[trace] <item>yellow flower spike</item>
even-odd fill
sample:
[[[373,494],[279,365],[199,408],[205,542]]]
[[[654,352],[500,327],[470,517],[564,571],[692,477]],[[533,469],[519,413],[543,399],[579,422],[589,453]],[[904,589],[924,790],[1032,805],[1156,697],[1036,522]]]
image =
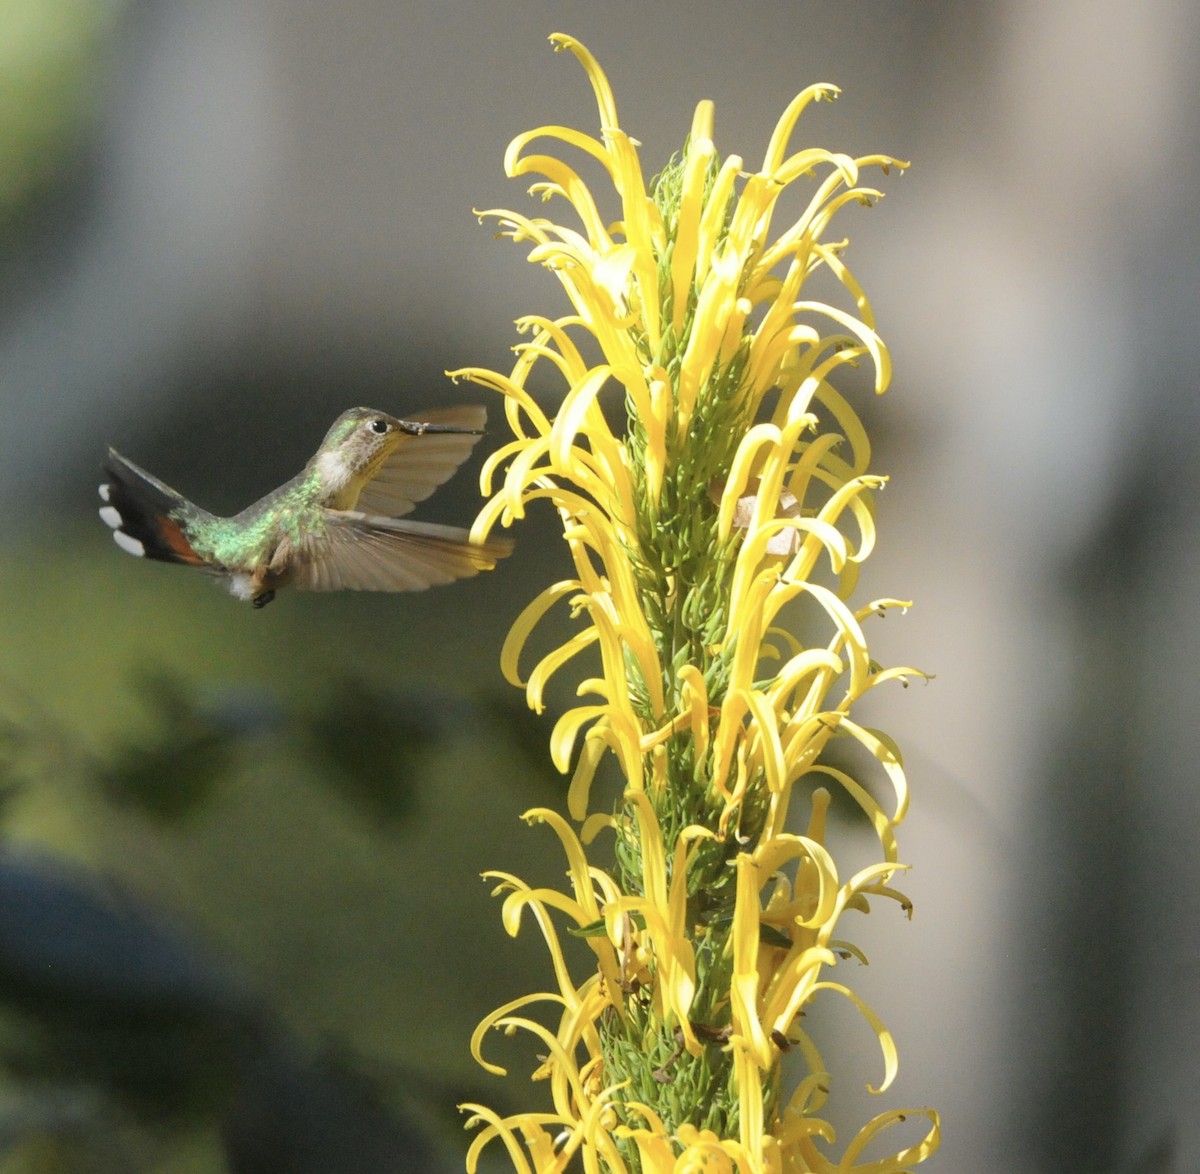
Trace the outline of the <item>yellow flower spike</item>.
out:
[[[817,565],[822,554],[828,555],[830,568],[835,574],[842,573],[848,563],[861,563],[874,549],[875,531],[871,515],[862,505],[860,496],[869,486],[860,480],[844,485],[822,508],[816,519],[797,521],[793,524],[800,539],[799,547],[785,574],[788,580],[806,580]],[[846,510],[851,511],[859,528],[860,538],[857,550],[850,545],[845,534],[837,526],[837,517]],[[845,595],[840,584],[838,595]]]
[[[484,504],[470,530],[470,541],[477,543],[483,542],[497,525],[507,525],[514,520],[512,516],[508,511],[506,503],[502,496],[495,496]]]
[[[619,1127],[618,1135],[632,1139],[637,1147],[643,1170],[650,1174],[732,1174],[736,1171],[752,1174],[755,1169],[745,1148],[740,1144],[721,1139],[710,1129],[699,1129],[689,1124],[682,1125],[673,1144],[661,1120],[647,1105],[631,1102],[627,1108],[642,1115],[648,1124],[648,1128]],[[762,1167],[773,1174],[777,1167]]]
[[[835,181],[851,189],[858,183],[860,162],[845,154],[810,148],[796,153],[783,162],[771,175],[775,182],[781,186],[786,186],[802,177],[811,177],[817,167],[823,164],[829,166],[836,174]]]
[[[656,967],[652,990],[652,996],[655,1014],[679,1036],[683,1045],[692,1056],[700,1057],[704,1052],[689,1016],[695,991],[695,956],[690,942],[681,934],[672,932],[667,910],[646,900],[627,898],[622,904],[622,909],[632,915],[636,914],[646,922],[641,948],[653,956]],[[612,924],[612,915],[606,913],[606,923]]]
[[[802,1147],[811,1146],[811,1139],[818,1138],[831,1145],[835,1139],[835,1133],[829,1123],[814,1116],[819,1111],[827,1094],[820,1089],[822,1079],[829,1079],[826,1073],[813,1073],[802,1081],[781,1117],[780,1123],[774,1133],[774,1139],[782,1151],[790,1156],[798,1169],[814,1170],[818,1167],[811,1164],[811,1159],[803,1166],[797,1161]]]
[[[727,694],[721,705],[711,754],[712,766],[712,783],[717,786],[723,786],[740,743],[743,719],[748,711],[748,690],[744,688],[733,688]]]
[[[663,969],[661,975],[665,1002],[678,1018],[678,1026],[691,1051],[698,1055],[700,1050],[688,1017],[694,986],[694,958],[692,948],[686,937],[685,915],[686,911],[688,846],[695,834],[681,837],[675,847],[674,874],[669,884],[660,826],[649,799],[643,791],[629,791],[625,801],[633,808],[643,853],[642,882],[644,901],[632,901],[628,907],[637,910],[656,931],[658,960]]]
[[[529,172],[551,174],[543,168],[563,166],[556,156],[539,157],[538,166],[526,166],[523,151],[528,144],[544,137],[553,138],[590,155],[608,170],[609,162],[603,143],[592,136],[568,127],[554,125],[539,128],[517,135],[509,144],[505,151],[504,162],[506,174],[513,179]],[[590,193],[585,189],[587,200],[591,203]]]
[[[821,508],[818,517],[821,521],[836,525],[842,513],[849,511],[853,516],[860,538],[852,560],[860,562],[869,556],[874,547],[875,529],[871,494],[884,488],[888,482],[886,478],[874,476],[857,476],[838,487]]]
[[[897,871],[906,871],[910,866],[888,862],[874,864],[855,873],[844,885],[839,896],[841,907],[838,911],[839,915],[843,908],[855,907],[867,911],[870,907],[860,900],[865,894],[893,896],[897,890],[890,889],[887,883]],[[907,902],[907,898],[895,897],[903,903]],[[832,937],[826,935],[826,940],[832,942]]]
[[[528,824],[542,823],[550,827],[558,838],[568,859],[569,870],[574,890],[583,910],[582,924],[590,923],[600,915],[595,903],[589,878],[589,869],[583,845],[564,819],[556,812],[547,808],[532,808],[521,816]]]
[[[643,754],[662,751],[664,743],[688,726],[688,714],[680,714],[670,722],[651,733],[643,735],[640,741],[640,747]]]
[[[694,1032],[688,1017],[695,987],[695,970],[694,953],[688,936],[687,911],[688,890],[687,876],[690,847],[695,837],[688,834],[689,828],[677,839],[666,907],[668,930],[673,940],[672,954],[674,971],[668,979],[674,989],[672,1002],[680,1016],[680,1029],[688,1043],[695,1043]],[[706,829],[695,829],[706,838],[712,834]],[[693,1053],[698,1055],[701,1049],[696,1045]]]
[[[516,456],[526,453],[532,446],[532,439],[522,439],[503,446],[497,450],[486,460],[481,472],[481,485],[485,493],[491,493],[494,478],[501,469],[505,462],[511,462]],[[515,517],[523,516],[525,501],[519,492],[519,483],[516,497],[510,497],[503,502],[507,515]],[[507,483],[509,479],[506,473],[502,480]]]
[[[888,610],[899,609],[903,614],[913,607],[913,601],[890,598],[882,598],[871,601],[854,614],[860,622],[868,616],[883,618]],[[922,677],[927,676],[918,670],[913,670],[914,675]]]
[[[636,1147],[642,1169],[649,1174],[675,1174],[677,1168],[674,1148],[669,1137],[665,1135],[656,1135],[644,1130],[622,1130],[620,1135],[633,1141]]]
[[[826,256],[831,252],[835,253],[845,245],[844,241],[825,245],[820,238],[838,212],[850,204],[872,205],[882,194],[871,188],[853,187],[846,191],[837,192],[846,182],[846,174],[837,170],[827,176],[816,193],[812,196],[804,213],[792,227],[756,257],[748,288],[752,290],[777,265],[785,259],[793,256],[804,263],[806,270],[811,271],[824,262]]]
[[[740,820],[743,803],[752,780],[752,774],[748,762],[747,744],[742,740],[736,747],[734,765],[734,786],[727,791],[723,791],[724,804],[721,814],[719,826],[719,833],[722,838],[727,838],[732,834],[739,840],[736,820]]]
[[[802,1056],[809,1069],[809,1075],[800,1082],[781,1115],[783,1128],[775,1130],[778,1136],[785,1137],[794,1130],[799,1136],[817,1135],[831,1142],[835,1139],[835,1132],[828,1123],[815,1117],[828,1101],[831,1083],[831,1075],[826,1069],[820,1053],[809,1036],[799,1029],[793,1029],[790,1038]],[[795,1119],[802,1113],[808,1117],[802,1128]],[[796,1151],[792,1147],[788,1152],[794,1155]]]
[[[730,672],[730,687],[749,689],[754,681],[762,640],[782,607],[808,588],[808,583],[783,583],[776,568],[768,566],[755,574],[744,593],[734,597],[731,590],[730,623],[726,639],[734,643]],[[745,568],[761,560],[766,539],[763,535],[755,535],[749,540],[758,544],[759,549],[755,558],[743,560]],[[750,576],[740,574],[744,565],[740,563],[735,573],[733,591]]]
[[[861,627],[850,610],[835,593],[816,583],[807,582],[794,584],[800,591],[813,597],[834,626],[836,634],[829,647],[830,652],[843,654],[846,658],[850,678],[846,688],[848,696],[856,699],[865,693],[870,675],[870,658],[866,641]],[[785,589],[776,590],[767,602],[773,619],[778,610],[791,596]]]
[[[831,452],[827,455],[824,463],[830,473],[843,481],[865,473],[869,463],[871,452],[869,440],[861,421],[846,400],[827,381],[822,380],[814,396],[821,405],[833,418],[849,447],[853,459],[849,462],[844,462],[837,453]],[[878,375],[875,384],[880,391]]]
[[[761,424],[761,440],[752,447],[755,455],[754,465],[757,475],[755,481],[751,514],[746,526],[747,535],[738,556],[749,565],[762,557],[754,545],[761,529],[780,515],[780,492],[787,462],[786,456],[795,446],[799,433],[804,427],[804,420],[798,420],[780,431],[772,424]]]
[[[524,507],[528,499],[527,492],[529,486],[538,482],[544,471],[549,472],[548,466],[538,467],[537,462],[549,456],[549,437],[525,441],[510,463],[502,490],[505,508],[510,516],[516,519],[524,516]]]
[[[896,161],[792,144],[801,112],[833,89],[811,86],[778,119],[759,173],[745,174],[740,156],[718,156],[711,102],[697,105],[685,149],[655,181],[644,178],[635,140],[620,126],[609,80],[578,41],[554,36],[584,67],[600,119],[593,133],[548,124],[513,140],[505,167],[574,224],[502,211],[486,214],[559,282],[568,313],[524,316],[511,373],[459,372],[502,395],[513,438],[486,461],[481,483],[490,497],[472,533],[515,522],[543,497],[558,511],[575,576],[541,591],[519,615],[500,655],[503,671],[540,710],[550,679],[577,669],[578,698],[551,730],[552,761],[570,777],[566,808],[583,832],[543,813],[567,851],[569,888],[536,890],[502,875],[504,925],[513,933],[530,909],[548,946],[558,990],[524,997],[491,1014],[480,1027],[530,1032],[546,1046],[533,1077],[546,1082],[554,1113],[479,1114],[472,1163],[486,1141],[500,1140],[519,1169],[553,1172],[800,1174],[853,1168],[859,1149],[835,1164],[821,1152],[833,1132],[817,1117],[832,1077],[798,1016],[826,988],[855,1001],[880,1040],[887,1086],[896,1071],[890,1035],[850,989],[823,976],[839,957],[862,957],[839,922],[877,896],[908,902],[890,883],[899,865],[896,835],[909,795],[895,743],[849,716],[870,688],[920,673],[872,661],[862,624],[885,608],[846,602],[876,539],[869,440],[855,411],[831,384],[844,367],[868,360],[881,391],[891,368],[866,295],[829,230],[844,207],[878,198],[859,176]],[[815,788],[807,836],[787,831],[788,805],[818,779],[840,787],[868,818],[882,858],[863,863],[843,882],[823,832],[829,792]],[[623,777],[623,799],[614,815],[591,811],[593,784],[608,751]],[[593,952],[592,970],[579,982],[567,967],[553,918],[565,916]],[[522,669],[525,646],[560,601],[576,626]],[[572,164],[572,154],[597,164],[620,209],[607,224],[598,209],[610,206]],[[790,603],[806,596],[816,605],[803,638],[784,626]],[[780,1088],[782,1050],[808,1068],[794,1096]],[[586,861],[600,829],[614,833],[611,872]],[[527,390],[550,375],[562,390],[558,410],[544,410]],[[859,770],[862,763],[888,777],[895,799],[884,803]],[[833,737],[854,748],[854,767],[823,762]],[[804,184],[800,217],[783,220],[782,192]],[[810,279],[820,276],[834,301],[812,299]],[[923,1154],[936,1145],[936,1122],[923,1143],[901,1152]],[[624,429],[613,423],[614,396],[624,396]],[[896,1155],[880,1160],[879,1173],[899,1169]],[[530,1016],[557,1012],[553,1029]]]
[[[784,384],[785,364],[793,363],[801,348],[811,351],[824,341],[814,328],[806,324],[797,324],[788,317],[781,323],[764,323],[751,338],[746,382],[759,399],[774,386]],[[854,357],[847,352],[838,360],[842,363],[849,362]],[[786,396],[780,404],[786,403]]]
[[[519,929],[521,914],[526,906],[536,904],[543,908],[553,908],[565,913],[580,925],[590,924],[594,919],[586,916],[580,902],[554,889],[527,889],[522,887],[508,896],[505,901],[501,920],[510,936],[515,936]]]

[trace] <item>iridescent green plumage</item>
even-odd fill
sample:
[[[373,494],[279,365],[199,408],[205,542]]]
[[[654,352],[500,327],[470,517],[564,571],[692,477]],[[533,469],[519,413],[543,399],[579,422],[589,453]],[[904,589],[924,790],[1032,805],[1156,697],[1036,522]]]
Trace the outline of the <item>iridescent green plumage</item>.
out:
[[[227,567],[252,565],[268,558],[282,536],[294,546],[301,546],[306,536],[318,537],[324,530],[324,499],[326,495],[319,474],[313,469],[306,470],[236,515],[226,518],[210,514],[186,501],[169,515],[183,527],[193,547],[206,563]]]

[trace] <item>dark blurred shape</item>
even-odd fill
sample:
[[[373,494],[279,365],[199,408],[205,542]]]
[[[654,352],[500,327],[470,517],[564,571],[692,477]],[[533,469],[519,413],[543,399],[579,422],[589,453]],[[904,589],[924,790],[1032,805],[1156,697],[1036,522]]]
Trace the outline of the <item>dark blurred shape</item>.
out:
[[[0,825],[3,825],[12,803],[20,793],[33,751],[30,733],[26,727],[10,719],[8,715],[0,710]]]
[[[429,1145],[389,1114],[380,1091],[371,1080],[328,1053],[311,1056],[281,1040],[271,1049],[257,1056],[247,1074],[245,1090],[223,1124],[229,1174],[401,1174],[430,1174],[442,1168]]]
[[[49,859],[8,852],[0,854],[0,1005],[21,1019],[0,1045],[5,1066],[25,1079],[54,1082],[93,1082],[152,1116],[164,1114],[228,1095],[231,1076],[250,1041],[260,1014],[247,993],[226,971],[144,910],[86,875]]]
[[[144,679],[142,689],[157,722],[154,736],[121,746],[110,761],[99,768],[99,780],[108,797],[119,803],[134,805],[149,815],[168,820],[184,817],[209,798],[232,764],[235,751],[245,740],[279,730],[285,724],[283,711],[266,692],[241,689],[236,694],[224,692],[209,697],[175,677],[158,672]]]
[[[128,1119],[158,1131],[182,1121],[219,1121],[233,1174],[387,1174],[434,1169],[429,1148],[388,1110],[381,1096],[361,1077],[302,1046],[260,1003],[241,980],[162,917],[94,877],[50,857],[0,851],[0,1062],[31,1105],[40,1104],[45,1112],[19,1114],[27,1132],[75,1135]],[[28,1141],[9,1120],[0,1135],[1,1155]]]
[[[463,706],[452,699],[397,691],[354,677],[344,677],[306,718],[301,736],[332,788],[381,828],[393,827],[416,812],[417,784],[425,756],[445,739],[454,738]]]
[[[1137,1159],[1135,1165],[1130,1169],[1130,1174],[1172,1174],[1182,1168],[1177,1161],[1178,1148],[1173,1130],[1169,1128],[1152,1142],[1149,1149]]]
[[[548,705],[545,713],[538,714],[530,709],[523,695],[510,690],[503,693],[488,693],[477,700],[477,721],[481,722],[485,736],[504,746],[506,754],[514,758],[521,768],[517,778],[535,791],[540,801],[558,801],[565,797],[568,779],[555,768],[548,754],[549,732],[553,729],[560,714],[556,707]],[[597,787],[603,785],[605,778],[620,778],[611,755],[603,759],[597,772]]]
[[[277,762],[281,770],[293,769],[298,752],[315,771],[317,780],[381,831],[394,831],[418,812],[420,787],[435,769],[434,756],[464,742],[484,738],[513,778],[529,783],[542,799],[560,796],[567,785],[544,753],[548,722],[508,695],[486,694],[469,700],[445,692],[396,689],[347,674],[313,702],[291,707],[266,688],[204,687],[164,671],[145,674],[139,688],[151,717],[151,730],[124,739],[100,760],[85,753],[52,718],[39,712],[14,688],[0,694],[0,823],[6,802],[30,782],[70,770],[101,790],[109,801],[166,823],[186,819],[211,800],[251,754]]]

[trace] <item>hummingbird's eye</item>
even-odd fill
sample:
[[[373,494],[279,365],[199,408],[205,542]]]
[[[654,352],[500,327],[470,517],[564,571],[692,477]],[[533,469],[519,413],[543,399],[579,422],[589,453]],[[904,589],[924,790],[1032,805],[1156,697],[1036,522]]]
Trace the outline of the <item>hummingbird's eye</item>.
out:
[[[372,432],[377,435],[383,435],[390,431],[391,425],[385,420],[376,418],[369,423],[369,427]]]

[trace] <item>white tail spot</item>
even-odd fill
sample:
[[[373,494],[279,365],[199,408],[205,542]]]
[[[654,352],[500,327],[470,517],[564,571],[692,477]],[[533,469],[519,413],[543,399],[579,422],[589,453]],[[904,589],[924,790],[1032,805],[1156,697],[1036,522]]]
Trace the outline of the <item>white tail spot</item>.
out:
[[[122,524],[123,519],[117,509],[111,506],[104,506],[99,510],[99,514],[102,520],[113,530],[117,530]]]
[[[118,529],[114,529],[113,537],[118,546],[128,553],[138,557],[144,557],[145,553],[144,545],[140,541]]]
[[[103,501],[108,502],[110,501],[111,486],[107,483],[103,483],[98,487],[99,495]]]

